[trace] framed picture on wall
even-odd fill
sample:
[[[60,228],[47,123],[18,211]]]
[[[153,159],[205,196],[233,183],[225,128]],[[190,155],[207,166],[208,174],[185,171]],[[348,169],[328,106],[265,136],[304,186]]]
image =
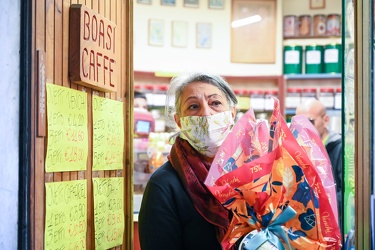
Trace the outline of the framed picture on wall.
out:
[[[277,24],[276,19],[276,4],[277,0],[232,0],[232,14],[231,43],[231,63],[252,63],[257,64],[264,63],[268,63],[272,64],[276,62],[276,28]],[[248,17],[253,17],[252,19],[248,19]],[[243,22],[244,19],[247,22]],[[247,10],[246,12],[242,10]]]
[[[324,9],[325,7],[325,0],[310,0],[310,9]]]
[[[171,6],[175,6],[176,4],[176,0],[161,0],[161,5]]]
[[[149,45],[156,46],[163,46],[164,44],[164,20],[156,19],[149,19],[148,42]]]
[[[197,23],[196,28],[196,47],[199,48],[211,48],[212,44],[212,24],[210,23]]]
[[[188,25],[186,21],[172,21],[172,46],[177,47],[187,47],[188,35]]]
[[[198,8],[199,6],[199,0],[184,0],[184,5],[185,7],[189,7]]]
[[[208,0],[208,7],[211,9],[224,9],[224,0]]]
[[[137,3],[144,4],[146,4],[151,5],[152,1],[153,0],[137,0]]]

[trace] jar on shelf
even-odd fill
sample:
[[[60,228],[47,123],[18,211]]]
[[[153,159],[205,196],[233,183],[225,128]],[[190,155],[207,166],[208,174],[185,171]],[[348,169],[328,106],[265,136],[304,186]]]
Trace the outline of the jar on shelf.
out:
[[[152,92],[152,85],[142,84],[137,84],[135,85],[134,86],[134,91],[139,92],[145,94],[151,92]]]
[[[244,89],[237,89],[237,88],[232,91],[234,92],[236,96],[243,96],[244,93]]]
[[[334,88],[320,88],[319,100],[324,104],[327,109],[332,109],[334,108],[335,98],[335,93]]]
[[[299,18],[299,36],[310,36],[311,34],[311,23],[312,25],[311,16],[309,15],[300,15]]]
[[[154,85],[151,84],[143,86],[145,87],[145,92],[144,92],[146,96],[147,102],[147,103],[149,107],[154,105]]]
[[[304,88],[302,89],[301,98],[301,103],[303,103],[309,100],[314,99],[316,100],[317,98],[317,89],[315,88]]]
[[[298,17],[295,15],[286,15],[285,17],[284,15],[283,32],[284,37],[291,37],[298,36],[298,28],[299,30],[298,21]]]
[[[333,36],[339,36],[340,34],[340,25],[341,27],[340,15],[338,14],[329,14],[328,16],[327,14],[326,25],[326,35]]]
[[[274,108],[274,99],[271,97],[273,96],[277,98],[278,98],[278,91],[276,90],[267,90],[264,92],[265,98],[265,110],[268,111],[272,111]]]
[[[168,86],[166,85],[158,84],[154,86],[153,91],[153,97],[154,101],[153,105],[156,106],[165,106],[166,100],[166,93]]]
[[[250,90],[249,92],[250,100],[250,104],[254,111],[263,111],[265,107],[264,91],[262,90]]]
[[[293,109],[297,108],[297,107],[301,102],[301,91],[303,91],[299,88],[288,88],[287,91],[285,101],[285,107],[288,109]]]
[[[288,45],[284,46],[284,65],[283,70],[284,74],[302,74],[302,54],[303,50],[302,46],[298,45]]]
[[[323,73],[323,49],[324,49],[322,45],[307,45],[305,48],[305,73],[308,74],[316,74]]]
[[[342,56],[342,48],[341,44],[329,44],[325,46],[324,51],[324,73],[341,73],[342,71],[341,61],[342,61],[341,54]]]
[[[342,107],[342,89],[340,88],[336,88],[334,98],[334,108],[337,109],[341,109]]]
[[[316,36],[322,36],[326,34],[326,16],[322,14],[317,14],[313,16],[313,35]]]

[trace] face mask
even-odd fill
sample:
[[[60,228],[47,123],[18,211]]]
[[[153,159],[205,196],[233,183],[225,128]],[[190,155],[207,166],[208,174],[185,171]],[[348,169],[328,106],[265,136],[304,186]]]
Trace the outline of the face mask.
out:
[[[225,111],[209,116],[187,116],[180,119],[181,124],[181,128],[180,137],[188,141],[190,145],[196,149],[200,153],[209,157],[214,157],[222,143],[226,137],[229,133],[234,122],[231,111]]]

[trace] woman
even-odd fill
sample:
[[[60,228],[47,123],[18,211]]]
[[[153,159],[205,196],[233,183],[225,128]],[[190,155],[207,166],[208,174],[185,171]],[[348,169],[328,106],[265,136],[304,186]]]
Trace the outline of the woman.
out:
[[[230,221],[230,214],[212,195],[204,184],[205,179],[211,164],[219,147],[229,132],[234,122],[237,100],[235,95],[225,80],[219,76],[202,73],[193,73],[173,78],[167,94],[166,114],[173,117],[174,121],[180,130],[171,149],[167,162],[154,173],[149,180],[144,193],[139,216],[139,236],[142,250],[201,250],[209,250],[222,249],[220,243],[226,231]],[[168,105],[170,99],[174,100],[174,105]]]

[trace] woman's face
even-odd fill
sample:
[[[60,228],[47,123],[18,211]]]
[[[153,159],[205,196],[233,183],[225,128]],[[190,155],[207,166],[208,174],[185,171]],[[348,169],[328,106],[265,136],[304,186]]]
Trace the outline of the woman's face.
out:
[[[174,118],[178,126],[180,127],[180,117],[191,116],[207,116],[222,112],[230,110],[229,104],[225,95],[222,91],[213,85],[206,83],[199,82],[195,82],[186,86],[183,91],[180,98],[181,104],[180,111],[179,115],[175,114]],[[235,113],[235,109],[233,106],[232,111],[232,115],[234,119]]]

